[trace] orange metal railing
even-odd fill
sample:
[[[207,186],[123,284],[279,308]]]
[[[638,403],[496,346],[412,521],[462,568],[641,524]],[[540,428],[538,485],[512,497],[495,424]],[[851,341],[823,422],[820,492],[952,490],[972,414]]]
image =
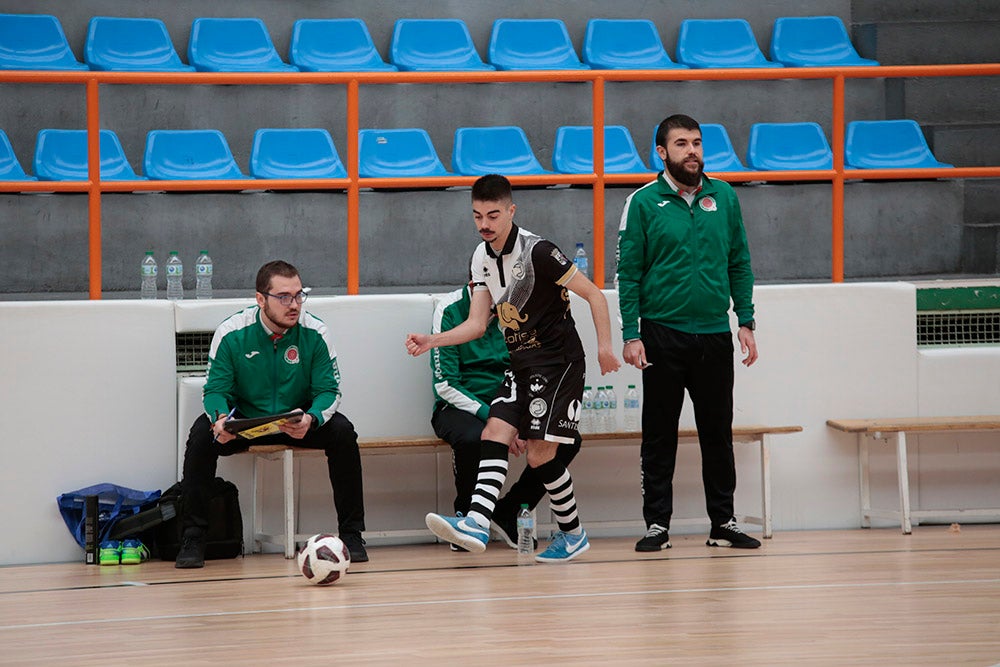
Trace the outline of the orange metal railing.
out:
[[[636,81],[828,79],[832,82],[832,134],[833,170],[812,170],[715,173],[711,175],[732,182],[763,181],[830,181],[832,185],[832,282],[844,281],[844,182],[848,179],[1000,178],[1000,166],[970,168],[850,170],[844,169],[845,79],[884,78],[1000,76],[1000,63],[985,64],[827,68],[666,70],[614,70],[479,72],[279,73],[72,72],[68,71],[0,71],[0,83],[80,84],[85,85],[89,158],[88,181],[0,182],[0,192],[88,192],[89,298],[101,299],[101,196],[103,192],[281,189],[347,190],[347,290],[350,295],[359,293],[360,188],[434,188],[472,185],[475,177],[393,178],[359,178],[358,168],[359,90],[360,85],[528,82],[590,82],[592,86],[592,113],[595,172],[591,174],[563,174],[510,177],[514,185],[592,185],[593,194],[593,272],[597,285],[605,286],[604,207],[605,185],[640,184],[650,179],[650,173],[604,174],[605,82]],[[317,179],[102,182],[98,161],[100,118],[99,85],[103,84],[164,85],[346,85],[347,179]]]

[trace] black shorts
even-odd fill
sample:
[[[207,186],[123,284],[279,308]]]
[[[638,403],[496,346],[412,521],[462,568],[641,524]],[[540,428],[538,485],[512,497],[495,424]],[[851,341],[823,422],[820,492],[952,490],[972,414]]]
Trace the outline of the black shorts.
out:
[[[506,370],[503,382],[491,404],[489,416],[497,418],[516,427],[521,438],[550,441],[558,443],[570,443],[576,441],[582,406],[582,397],[585,381],[585,360],[565,364],[536,367],[521,371]]]

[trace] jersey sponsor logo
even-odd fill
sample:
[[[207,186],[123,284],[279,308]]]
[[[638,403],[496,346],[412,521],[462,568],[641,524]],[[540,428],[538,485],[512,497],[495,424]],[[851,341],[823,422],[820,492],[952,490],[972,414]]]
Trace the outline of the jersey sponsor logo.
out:
[[[293,345],[288,347],[285,351],[284,355],[284,359],[286,363],[294,365],[299,363],[300,359],[299,351],[297,346]]]
[[[568,419],[577,422],[580,420],[582,407],[581,401],[575,399],[569,403],[567,410],[567,415]]]
[[[569,261],[563,253],[557,248],[553,248],[550,254],[557,261],[564,266],[569,264]]]
[[[541,427],[541,423],[539,419],[532,419],[530,422],[530,427],[531,429],[536,431],[540,429]]]
[[[669,200],[663,200],[658,203],[657,206],[662,208],[670,203]]]
[[[519,280],[523,279],[525,275],[525,271],[523,262],[519,258],[514,264],[511,269],[511,275],[514,279]]]
[[[542,398],[534,398],[529,404],[529,413],[534,417],[539,418],[545,415],[548,409],[547,403]]]
[[[497,305],[497,313],[500,324],[503,329],[511,329],[518,332],[522,323],[526,322],[528,318],[527,314],[523,315],[519,312],[516,306],[508,302],[503,302]]]
[[[257,350],[254,350],[244,355],[246,359],[251,359],[261,353]]]
[[[701,209],[707,212],[713,212],[717,211],[717,205],[714,199],[710,196],[706,196],[699,201],[699,205]]]
[[[578,422],[561,419],[558,422],[558,427],[563,429],[574,430],[578,430]]]

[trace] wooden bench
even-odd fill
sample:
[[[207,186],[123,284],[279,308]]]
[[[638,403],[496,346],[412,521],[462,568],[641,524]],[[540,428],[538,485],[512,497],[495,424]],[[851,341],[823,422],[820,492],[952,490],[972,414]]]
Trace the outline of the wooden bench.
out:
[[[296,543],[306,540],[309,535],[296,533],[296,518],[294,494],[294,457],[323,456],[323,450],[306,449],[289,445],[252,445],[248,451],[254,458],[251,493],[253,500],[252,516],[255,547],[259,550],[262,543],[283,545],[285,558],[293,558]],[[772,435],[801,432],[802,426],[773,426],[750,425],[733,427],[734,442],[755,443],[759,446],[761,482],[761,516],[742,516],[736,517],[745,522],[761,526],[765,538],[772,537],[770,465],[770,440]],[[263,496],[260,480],[263,462],[281,460],[283,479],[283,533],[269,534],[263,531]],[[443,441],[435,437],[396,437],[392,438],[359,438],[359,449],[363,455],[386,455],[403,452],[450,452],[450,447]],[[592,446],[636,445],[642,439],[639,432],[584,433],[584,442]],[[417,537],[426,535],[427,530],[368,531],[368,537]],[[641,522],[616,522],[587,522],[588,527],[608,527],[634,523],[637,529],[646,529]],[[680,429],[679,435],[680,442],[697,442],[697,432],[693,429]],[[673,519],[671,524],[705,523],[706,519]],[[440,486],[435,478],[435,488]]]
[[[911,520],[921,518],[963,516],[987,517],[1000,519],[1000,509],[959,509],[945,510],[933,509],[911,510],[910,503],[906,437],[906,433],[977,432],[1000,430],[1000,415],[974,416],[871,419],[832,419],[827,421],[828,427],[847,433],[857,434],[859,449],[860,497],[863,527],[871,527],[871,518],[888,518],[900,521],[903,534],[910,534],[912,530]],[[899,499],[899,510],[875,509],[871,507],[870,482],[870,444],[872,440],[895,444]]]

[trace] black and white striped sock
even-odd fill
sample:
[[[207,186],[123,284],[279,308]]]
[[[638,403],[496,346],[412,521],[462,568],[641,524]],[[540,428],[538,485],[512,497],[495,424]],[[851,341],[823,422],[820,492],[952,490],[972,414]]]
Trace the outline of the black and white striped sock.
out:
[[[468,515],[476,524],[485,529],[489,528],[497,500],[504,484],[508,470],[508,447],[495,441],[483,440],[481,444],[481,453],[477,481],[473,494]]]
[[[580,534],[582,530],[577,511],[572,479],[568,470],[564,464],[556,458],[535,469],[549,496],[551,510],[561,531],[576,535]]]

